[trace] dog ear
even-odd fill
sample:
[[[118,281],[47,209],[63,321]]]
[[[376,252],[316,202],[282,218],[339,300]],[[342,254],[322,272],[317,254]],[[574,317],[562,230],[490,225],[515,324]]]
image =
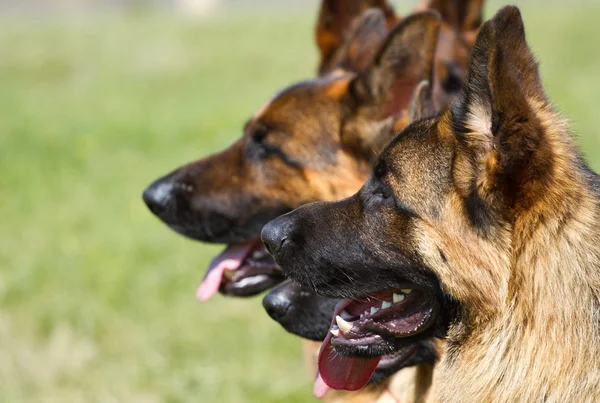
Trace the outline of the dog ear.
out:
[[[432,79],[433,65],[440,22],[439,13],[428,11],[411,15],[393,28],[375,55],[370,65],[363,71],[355,75],[347,85],[345,96],[345,116],[341,130],[344,147],[369,162],[393,136],[396,132],[408,123],[408,109],[414,90],[421,81]]]
[[[433,116],[437,112],[433,101],[431,85],[429,81],[423,80],[416,88],[413,95],[410,106],[410,122]]]
[[[322,0],[316,27],[316,42],[320,53],[319,76],[329,72],[335,68],[336,54],[342,45],[353,20],[367,10],[371,8],[377,8],[382,11],[386,20],[387,24],[392,24],[395,20],[395,15],[393,9],[386,0]]]
[[[414,14],[405,19],[390,32],[368,68],[357,76],[350,84],[350,92],[356,104],[360,106],[378,105],[384,117],[399,116],[408,106],[415,87],[423,80],[432,80],[433,64],[440,22],[440,16],[434,12],[428,11]]]
[[[383,42],[388,31],[386,26],[385,15],[380,9],[373,8],[366,11],[352,23],[352,27],[346,36],[344,43],[331,61],[335,67],[354,72],[360,72],[367,68],[373,59],[376,51]]]
[[[495,136],[504,132],[505,126],[519,117],[526,118],[530,115],[529,101],[533,98],[546,99],[539,75],[537,64],[527,44],[523,22],[518,8],[509,6],[500,10],[493,19],[485,23],[480,32],[474,47],[461,98],[452,108],[453,121],[459,132],[470,136],[487,137],[488,142],[493,140]]]
[[[486,186],[497,187],[499,183],[509,184],[512,190],[518,189],[528,181],[533,181],[535,176],[545,173],[553,158],[549,144],[544,134],[550,122],[541,122],[539,116],[549,116],[549,105],[539,76],[537,64],[526,42],[524,25],[518,8],[509,6],[500,10],[491,21],[485,23],[479,34],[474,47],[462,94],[451,108],[452,127],[457,137],[470,151],[474,162],[479,165],[478,172],[496,180],[481,180],[477,182],[479,191],[485,191]],[[498,182],[499,174],[504,180]]]

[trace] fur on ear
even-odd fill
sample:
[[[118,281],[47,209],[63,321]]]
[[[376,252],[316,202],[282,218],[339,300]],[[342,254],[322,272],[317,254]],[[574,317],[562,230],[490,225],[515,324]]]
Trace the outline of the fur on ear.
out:
[[[429,117],[431,117],[437,113],[436,109],[434,105],[431,85],[429,81],[423,79],[419,84],[415,90],[410,105],[410,122]]]
[[[374,8],[366,11],[359,17],[354,20],[351,30],[347,34],[343,44],[331,60],[333,66],[343,69],[347,71],[358,72],[362,71],[367,68],[373,59],[375,53],[384,40],[388,31],[386,24],[384,13],[379,9]]]
[[[524,25],[518,7],[508,6],[499,11],[493,19],[485,23],[480,32],[474,47],[462,95],[459,101],[455,103],[452,110],[454,123],[460,133],[470,133],[474,136],[483,136],[494,137],[508,124],[516,119],[529,117],[530,113],[529,102],[530,98],[546,99],[538,72],[537,64],[526,42]]]
[[[370,8],[379,8],[383,13],[388,27],[393,25],[396,21],[396,17],[393,9],[386,0],[322,0],[317,22],[316,27],[316,41],[320,54],[320,59],[318,71],[320,75],[326,74],[336,68],[336,63],[339,59],[338,53],[342,45],[354,19]]]
[[[420,13],[416,13],[405,19],[391,31],[375,56],[370,66],[355,78],[350,85],[351,92],[355,101],[359,106],[372,105],[378,105],[382,112],[382,117],[397,116],[407,109],[415,87],[423,80],[431,80],[433,73],[433,64],[440,23],[440,16],[435,12],[427,11]]]
[[[512,5],[500,10],[493,19],[485,23],[477,38],[462,94],[450,110],[453,130],[469,156],[461,165],[461,172],[473,172],[470,182],[470,192],[477,192],[479,200],[491,199],[500,191],[507,204],[514,207],[520,202],[534,200],[547,189],[548,176],[556,159],[552,144],[548,136],[547,127],[552,124],[547,121],[542,122],[540,116],[548,117],[549,105],[539,76],[537,64],[526,42],[524,26],[519,10]],[[521,197],[523,191],[528,197]]]

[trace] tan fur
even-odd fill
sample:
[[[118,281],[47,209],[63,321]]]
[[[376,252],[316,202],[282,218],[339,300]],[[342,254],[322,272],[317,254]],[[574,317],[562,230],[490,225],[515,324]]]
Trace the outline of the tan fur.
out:
[[[448,292],[469,308],[468,330],[455,325],[448,335],[448,343],[437,370],[436,401],[521,402],[544,401],[557,402],[591,402],[600,400],[600,348],[599,337],[600,309],[600,232],[598,228],[599,202],[590,193],[588,181],[577,167],[578,161],[565,122],[555,114],[547,103],[537,99],[529,99],[529,106],[541,123],[542,135],[550,146],[554,163],[551,182],[541,197],[515,213],[515,221],[511,229],[506,228],[485,239],[474,234],[461,211],[457,195],[450,198],[434,226],[423,224],[420,229],[420,251],[429,258],[427,264],[436,269]],[[459,162],[455,176],[470,175],[467,169],[462,170]],[[446,259],[441,261],[439,249],[444,251]],[[475,122],[474,128],[481,129],[482,125]]]
[[[600,402],[600,199],[597,177],[587,171],[579,156],[566,123],[553,109],[545,97],[535,62],[527,46],[519,10],[508,6],[482,28],[467,84],[470,90],[455,108],[436,118],[418,123],[382,154],[391,173],[385,177],[396,197],[413,210],[417,219],[400,233],[397,219],[381,236],[395,238],[421,257],[425,266],[434,272],[444,292],[459,304],[460,311],[450,324],[428,401],[455,402]],[[411,231],[413,236],[408,244],[403,234]],[[445,157],[437,157],[436,150],[447,150]],[[395,211],[390,217],[402,216]]]

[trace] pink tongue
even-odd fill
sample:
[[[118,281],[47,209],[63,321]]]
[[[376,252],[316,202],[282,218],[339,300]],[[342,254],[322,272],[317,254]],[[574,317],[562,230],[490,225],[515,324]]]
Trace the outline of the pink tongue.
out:
[[[197,289],[196,294],[196,298],[201,301],[206,301],[218,292],[222,280],[223,274],[226,270],[235,270],[239,268],[251,249],[254,245],[254,241],[247,244],[239,245],[230,245],[219,255],[212,260],[205,276],[203,280]]]
[[[359,389],[366,385],[382,357],[369,359],[341,356],[336,353],[331,344],[332,335],[328,334],[321,347],[319,354],[318,365],[319,375],[326,385],[334,389],[354,391]]]
[[[314,396],[320,399],[324,397],[326,393],[329,389],[329,387],[324,381],[319,372],[317,372],[317,375],[314,383],[313,392]]]

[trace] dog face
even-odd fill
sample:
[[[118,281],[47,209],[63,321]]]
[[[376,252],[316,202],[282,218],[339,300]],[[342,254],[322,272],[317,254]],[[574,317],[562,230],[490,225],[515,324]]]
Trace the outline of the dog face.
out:
[[[264,224],[278,215],[313,200],[331,200],[346,196],[357,190],[368,174],[372,160],[398,127],[403,127],[408,118],[407,109],[410,97],[417,83],[430,78],[440,18],[435,13],[425,12],[407,18],[386,36],[369,67],[361,73],[343,72],[296,84],[282,91],[258,111],[246,124],[242,138],[223,152],[184,166],[153,183],[144,193],[144,198],[150,209],[170,227],[179,233],[200,241],[229,244],[228,249],[212,263],[198,296],[204,300],[219,290],[235,295],[253,295],[281,280],[275,264],[264,251],[258,237]],[[364,15],[355,30],[360,31],[366,27],[385,34],[385,20],[381,11],[373,10]],[[350,35],[351,41],[371,41],[374,36]]]
[[[452,106],[435,117],[412,123],[389,144],[380,156],[369,179],[356,195],[337,202],[308,204],[275,220],[263,228],[262,236],[267,247],[288,276],[328,297],[350,299],[336,308],[331,337],[325,342],[319,367],[325,381],[343,388],[366,382],[380,355],[404,349],[413,342],[432,335],[445,336],[451,324],[454,336],[478,321],[493,316],[506,298],[510,277],[511,246],[524,232],[536,230],[526,226],[515,233],[521,217],[549,207],[553,171],[562,157],[552,148],[558,143],[552,125],[557,123],[546,99],[535,62],[525,40],[524,28],[518,8],[506,7],[482,27],[476,42],[462,95]],[[359,366],[342,358],[329,359],[333,349],[342,356],[364,357]]]

